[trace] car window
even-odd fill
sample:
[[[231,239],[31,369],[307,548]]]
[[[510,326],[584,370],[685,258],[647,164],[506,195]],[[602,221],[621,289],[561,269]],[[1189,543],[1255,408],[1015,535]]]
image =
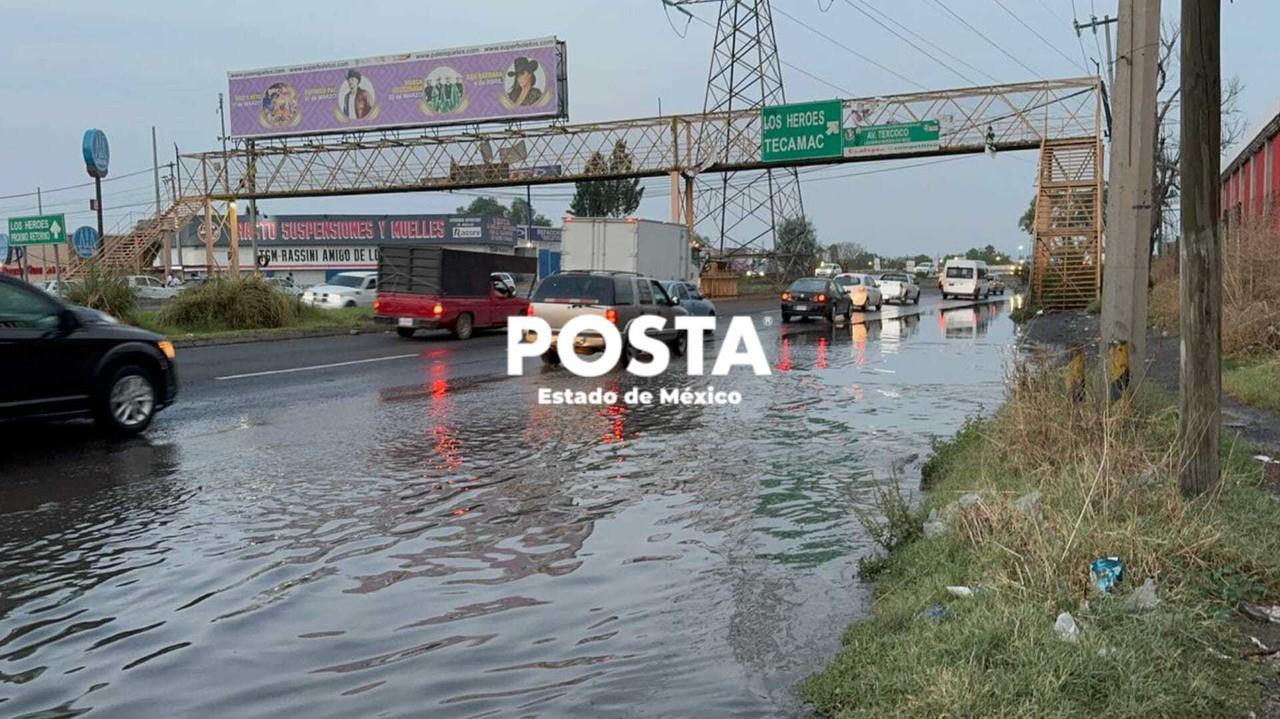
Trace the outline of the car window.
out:
[[[356,288],[360,288],[364,280],[361,276],[338,274],[331,278],[327,284],[344,287]]]
[[[635,303],[635,296],[632,279],[626,278],[618,278],[614,280],[615,300],[615,305],[630,305]]]
[[[951,278],[972,279],[974,276],[974,269],[971,267],[948,267],[946,271],[946,277]]]
[[[649,281],[637,281],[639,304],[645,305],[649,304],[653,304],[653,296],[651,287]]]
[[[377,277],[369,277],[366,282],[365,289],[376,289],[377,285]]]
[[[861,284],[859,278],[852,276],[837,277],[835,281],[842,286],[856,286]]]
[[[697,287],[691,284],[685,283],[684,287],[690,299],[700,300],[704,299]]]
[[[682,283],[673,283],[667,286],[669,288],[668,295],[675,299],[686,300],[690,298],[690,294],[688,288]]]
[[[536,302],[611,305],[615,304],[615,284],[609,277],[583,274],[556,274],[543,279],[537,287],[531,299]]]
[[[830,281],[818,279],[800,279],[793,282],[788,289],[789,291],[804,292],[819,292],[826,291]]]
[[[7,283],[0,283],[0,329],[51,329],[57,327],[59,322],[59,307],[47,299],[44,295]]]
[[[650,281],[654,297],[657,304],[671,304],[671,297],[662,284],[656,281]]]
[[[984,268],[978,268],[978,278],[982,279],[986,278],[988,274],[987,270]]]

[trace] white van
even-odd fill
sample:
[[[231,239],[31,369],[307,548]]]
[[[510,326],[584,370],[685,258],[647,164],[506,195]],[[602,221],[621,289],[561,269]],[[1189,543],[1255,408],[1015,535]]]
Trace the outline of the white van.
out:
[[[990,295],[989,275],[987,263],[980,260],[950,260],[946,265],[941,284],[942,295],[943,299],[965,297],[976,300]]]

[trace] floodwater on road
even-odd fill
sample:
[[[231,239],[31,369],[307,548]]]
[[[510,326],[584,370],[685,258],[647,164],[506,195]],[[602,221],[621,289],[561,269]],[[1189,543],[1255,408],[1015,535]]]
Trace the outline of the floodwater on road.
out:
[[[998,304],[838,327],[754,318],[775,372],[763,378],[738,368],[730,378],[686,378],[681,362],[651,381],[616,372],[592,379],[530,369],[524,377],[460,376],[425,352],[408,385],[384,363],[368,367],[367,391],[232,416],[162,415],[146,440],[80,443],[76,427],[40,427],[32,447],[8,447],[0,459],[0,716],[184,716],[785,716],[803,713],[794,685],[835,653],[842,628],[866,611],[867,590],[857,577],[857,559],[873,549],[854,515],[885,482],[914,486],[933,437],[951,435],[964,418],[998,405],[1015,329]],[[537,389],[656,388],[686,381],[742,393],[740,406],[546,406],[537,404]]]

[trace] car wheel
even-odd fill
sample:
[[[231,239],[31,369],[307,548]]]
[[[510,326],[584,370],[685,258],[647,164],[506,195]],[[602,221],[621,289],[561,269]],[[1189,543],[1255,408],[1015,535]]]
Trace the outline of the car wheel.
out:
[[[155,381],[144,368],[136,365],[125,365],[110,373],[107,380],[100,389],[95,408],[95,417],[99,425],[116,434],[129,435],[140,433],[148,427],[154,416],[156,401]]]
[[[356,302],[354,301],[349,301],[343,306],[346,308],[353,308],[357,306]]]
[[[782,312],[781,317],[781,322],[785,324],[792,319],[791,315]]]
[[[472,316],[468,313],[461,313],[455,321],[451,331],[455,338],[459,340],[465,340],[471,338],[473,331],[473,323]]]
[[[399,337],[408,339],[414,337],[415,333],[415,329],[411,328],[402,327],[397,329],[397,333]]]
[[[683,331],[677,331],[677,338],[669,344],[670,349],[673,356],[678,357],[684,356],[687,348],[687,333]]]
[[[824,318],[828,323],[833,324],[835,323],[835,310],[834,305],[830,305],[825,313]]]

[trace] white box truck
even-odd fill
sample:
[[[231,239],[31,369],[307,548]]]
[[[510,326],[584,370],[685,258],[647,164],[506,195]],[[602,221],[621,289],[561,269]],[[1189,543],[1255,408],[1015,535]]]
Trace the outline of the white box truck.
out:
[[[632,272],[649,276],[660,281],[671,280],[697,281],[698,270],[693,263],[691,247],[685,225],[632,218],[574,218],[565,218],[561,244],[561,270],[602,270]]]

